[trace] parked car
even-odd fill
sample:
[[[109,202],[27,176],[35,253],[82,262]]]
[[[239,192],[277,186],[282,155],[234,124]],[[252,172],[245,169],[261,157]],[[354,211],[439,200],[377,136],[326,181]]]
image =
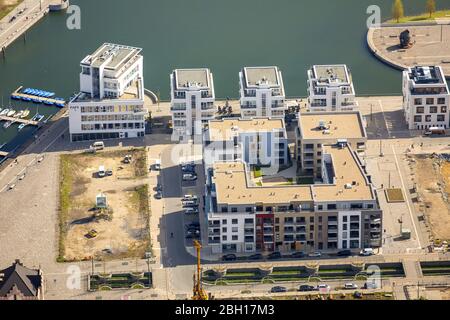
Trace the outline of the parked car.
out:
[[[187,229],[186,234],[197,235],[197,236],[200,235],[200,230],[188,230]]]
[[[312,252],[307,255],[310,257],[321,257],[321,253],[319,252]]]
[[[295,252],[291,254],[291,258],[303,258],[305,257],[305,253],[303,252]]]
[[[302,292],[306,292],[315,291],[316,289],[316,287],[309,285],[302,285],[299,287],[299,291]]]
[[[100,177],[101,178],[106,176],[106,171],[104,166],[99,166],[98,173],[98,177]]]
[[[342,250],[337,253],[338,256],[347,257],[352,255],[352,251],[350,250]]]
[[[361,249],[360,254],[362,256],[370,256],[374,254],[374,252],[372,248],[366,248],[362,250]]]
[[[198,214],[199,212],[198,208],[187,207],[189,208],[185,208],[184,213],[189,215],[190,214]]]
[[[184,207],[198,207],[198,201],[190,200],[186,200],[188,201],[182,201],[183,208]]]
[[[193,181],[197,180],[197,175],[193,174],[183,174],[183,178],[182,176],[183,181]]]
[[[184,195],[184,198],[183,196],[182,201],[198,201],[198,197],[195,195],[191,195],[187,194],[189,195]]]
[[[252,255],[251,255],[247,258],[250,260],[262,260],[263,258],[262,254],[254,254]]]
[[[269,260],[281,259],[282,256],[280,252],[273,252],[269,254],[268,257]]]
[[[130,155],[126,155],[124,158],[123,163],[126,164],[130,164],[132,161],[132,156]]]
[[[349,290],[353,290],[358,289],[358,286],[356,284],[352,283],[345,283],[344,285],[344,289]]]
[[[106,173],[107,176],[112,176],[113,174],[113,173],[112,169],[107,169],[105,173]]]
[[[200,223],[198,222],[191,222],[188,226],[187,224],[187,228],[200,228]]]
[[[330,285],[326,284],[319,284],[317,287],[318,290],[331,290],[331,289]]]
[[[361,294],[363,293],[356,291],[358,292],[356,292],[353,294],[354,298],[361,299],[363,295]]]
[[[270,292],[273,293],[282,293],[287,292],[287,289],[284,287],[280,286],[276,286],[272,288],[271,288]]]
[[[185,173],[195,173],[195,166],[182,166],[182,171]]]
[[[235,261],[237,258],[235,254],[227,254],[222,256],[222,261]]]
[[[162,191],[162,186],[159,182],[156,187],[156,191]]]
[[[153,166],[153,170],[158,171],[162,170],[161,169],[161,164],[160,160],[156,160],[156,162]]]

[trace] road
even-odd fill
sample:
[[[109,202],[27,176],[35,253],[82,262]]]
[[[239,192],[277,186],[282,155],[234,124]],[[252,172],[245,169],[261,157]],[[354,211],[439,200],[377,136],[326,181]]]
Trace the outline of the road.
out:
[[[21,35],[34,25],[38,21],[48,12],[48,6],[51,1],[49,0],[26,0],[6,16],[0,21],[0,49],[8,46],[13,42]],[[13,16],[16,16],[15,20],[11,22],[10,21]],[[22,14],[18,14],[21,10],[25,10]]]

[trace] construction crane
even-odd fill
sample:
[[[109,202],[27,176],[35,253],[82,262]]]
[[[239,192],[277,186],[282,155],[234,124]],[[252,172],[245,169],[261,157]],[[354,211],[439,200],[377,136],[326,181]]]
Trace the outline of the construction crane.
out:
[[[201,259],[200,255],[201,249],[202,247],[200,242],[196,240],[194,240],[194,247],[196,248],[197,254],[197,272],[193,277],[193,295],[192,299],[195,300],[208,300],[208,295],[204,289],[203,290],[202,281],[202,274]]]

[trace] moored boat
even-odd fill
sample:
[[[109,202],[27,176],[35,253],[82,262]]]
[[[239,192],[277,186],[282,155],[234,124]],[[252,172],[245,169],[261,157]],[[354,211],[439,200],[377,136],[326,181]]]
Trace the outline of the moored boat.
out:
[[[30,114],[30,110],[26,109],[28,110],[24,110],[22,116],[21,114],[21,118],[25,118]]]
[[[16,111],[14,110],[9,110],[9,111],[6,115],[9,117],[13,117],[15,115]]]
[[[6,116],[7,114],[10,110],[8,109],[4,109],[4,110],[0,112],[1,117],[2,116]]]
[[[18,126],[18,131],[22,130],[27,124],[23,123]]]

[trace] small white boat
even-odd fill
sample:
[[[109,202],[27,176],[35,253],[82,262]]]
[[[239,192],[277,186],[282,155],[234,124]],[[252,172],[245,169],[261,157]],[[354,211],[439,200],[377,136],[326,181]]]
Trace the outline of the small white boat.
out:
[[[20,118],[25,118],[30,114],[30,110],[26,109],[28,110],[24,110],[22,116],[21,114]]]
[[[16,111],[14,110],[10,110],[7,114],[8,117],[13,117],[15,115]]]
[[[27,124],[23,123],[18,126],[18,131],[22,130]]]
[[[5,122],[5,124],[3,126],[5,129],[10,127],[12,125],[12,121],[9,121]]]
[[[4,109],[4,110],[0,112],[1,117],[2,116],[6,116],[6,115],[9,111],[9,109]]]

